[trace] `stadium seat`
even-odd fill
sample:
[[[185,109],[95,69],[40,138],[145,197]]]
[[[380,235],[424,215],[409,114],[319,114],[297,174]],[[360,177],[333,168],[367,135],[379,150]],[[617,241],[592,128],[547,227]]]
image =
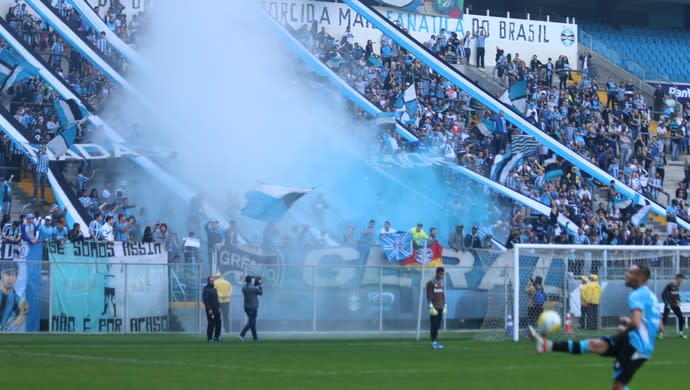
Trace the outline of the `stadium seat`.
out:
[[[611,55],[609,58],[641,78],[645,74],[659,74],[666,75],[672,81],[686,82],[690,73],[688,66],[690,59],[690,54],[684,49],[690,46],[690,32],[678,30],[657,30],[641,27],[623,26],[618,31],[606,24],[590,22],[584,22],[579,25],[582,30],[595,38],[594,50],[602,53],[619,52],[619,56]],[[642,52],[638,51],[640,43],[647,45],[647,49]],[[672,57],[668,56],[669,51],[676,54]]]

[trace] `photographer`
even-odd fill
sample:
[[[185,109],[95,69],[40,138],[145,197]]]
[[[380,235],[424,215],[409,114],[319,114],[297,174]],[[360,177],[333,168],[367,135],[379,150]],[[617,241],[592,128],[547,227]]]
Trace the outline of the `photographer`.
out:
[[[259,303],[258,296],[262,294],[262,280],[258,277],[246,276],[245,281],[245,285],[242,290],[244,298],[244,310],[248,317],[248,322],[242,330],[239,336],[240,341],[245,341],[245,335],[250,329],[254,341],[257,342],[258,340],[256,329],[256,319],[258,311],[258,307]]]

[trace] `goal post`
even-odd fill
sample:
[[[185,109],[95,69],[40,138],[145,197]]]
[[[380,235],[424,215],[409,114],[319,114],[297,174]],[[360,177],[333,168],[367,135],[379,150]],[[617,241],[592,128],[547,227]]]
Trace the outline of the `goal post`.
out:
[[[627,300],[630,290],[624,286],[625,273],[631,265],[640,264],[648,266],[652,272],[648,285],[659,297],[665,285],[671,281],[677,273],[688,273],[690,269],[690,246],[629,246],[516,244],[513,250],[513,272],[505,275],[509,279],[508,283],[512,288],[506,304],[512,303],[512,339],[519,342],[520,334],[524,337],[527,325],[535,323],[539,312],[548,309],[556,310],[561,316],[564,325],[569,321],[567,336],[576,337],[590,335],[603,328],[615,328],[620,315],[628,315]],[[584,282],[583,277],[590,281],[595,278],[601,289],[600,300],[597,304],[583,305],[580,299]],[[533,305],[526,290],[529,283],[540,278],[547,298],[542,305]]]

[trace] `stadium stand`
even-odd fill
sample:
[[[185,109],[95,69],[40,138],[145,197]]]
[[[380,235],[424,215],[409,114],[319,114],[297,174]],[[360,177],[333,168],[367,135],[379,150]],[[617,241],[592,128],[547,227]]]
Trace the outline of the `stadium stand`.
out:
[[[607,57],[637,76],[647,80],[665,80],[679,82],[690,80],[690,54],[686,49],[690,44],[690,31],[677,29],[656,29],[645,27],[623,25],[616,28],[610,24],[581,21],[578,26],[579,29],[592,37],[592,46],[594,50],[604,54],[612,53]],[[645,50],[640,50],[640,46],[644,46]]]
[[[523,80],[529,80],[528,102],[534,115],[534,122],[564,144],[577,151],[628,185],[654,199],[661,193],[666,151],[670,151],[672,138],[676,157],[680,152],[687,153],[687,149],[680,149],[687,122],[679,115],[662,119],[665,124],[671,121],[677,124],[674,137],[659,137],[649,135],[650,110],[645,101],[630,83],[617,82],[610,110],[601,103],[597,79],[576,76],[578,82],[566,80],[567,87],[559,90],[550,85],[559,65],[548,75],[545,59],[535,58],[529,65],[520,59],[505,60],[505,72],[511,75],[511,84]],[[313,47],[314,54],[340,73],[358,90],[383,110],[394,111],[399,107],[404,90],[413,82],[417,82],[418,116],[422,117],[418,126],[411,126],[410,130],[421,139],[419,143],[404,146],[409,150],[430,148],[438,152],[450,146],[461,152],[460,163],[485,175],[489,175],[494,157],[503,154],[508,145],[506,137],[496,133],[488,138],[477,133],[477,125],[482,119],[472,117],[469,97],[441,77],[431,76],[432,72],[403,50],[398,50],[382,37],[383,51],[392,50],[371,61],[372,42],[356,42],[353,36],[331,37],[323,31],[315,34],[305,26],[293,33],[304,43]],[[561,169],[566,168],[562,178],[552,185],[557,191],[546,191],[543,165],[549,156],[548,150],[538,150],[534,147],[534,158],[508,174],[508,186],[547,204],[556,199],[562,213],[575,214],[584,231],[590,232],[587,242],[620,244],[636,242],[655,243],[661,240],[643,228],[626,226],[632,216],[632,209],[622,214],[614,204],[616,199],[608,199],[596,207],[597,184],[605,188],[604,183],[593,183],[572,166],[565,164]],[[437,39],[435,52],[445,55],[458,46],[439,44]],[[682,218],[687,211],[687,201],[679,200]],[[495,127],[499,118],[495,115],[485,114]],[[615,225],[624,231],[609,236],[606,230],[615,230]],[[510,138],[522,136],[512,129]],[[541,236],[542,243],[556,239]],[[398,136],[398,143],[405,144]],[[391,59],[382,62],[381,57]]]

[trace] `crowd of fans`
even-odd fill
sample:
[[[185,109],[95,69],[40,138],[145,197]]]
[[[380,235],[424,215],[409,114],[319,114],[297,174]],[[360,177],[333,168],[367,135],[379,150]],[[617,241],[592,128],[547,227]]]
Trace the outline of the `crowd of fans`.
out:
[[[688,126],[690,107],[683,107],[672,97],[657,93],[652,108],[631,83],[608,81],[603,89],[607,97],[605,104],[599,97],[600,85],[592,73],[591,55],[581,57],[583,71],[579,85],[570,81],[572,72],[567,57],[543,61],[535,54],[528,64],[516,53],[512,55],[497,49],[495,76],[509,85],[525,80],[527,84],[527,109],[523,114],[532,124],[645,196],[658,201],[662,194],[667,152],[675,159],[689,151]],[[335,40],[323,29],[318,32],[306,27],[293,32],[320,59],[383,111],[399,111],[403,105],[402,95],[413,84],[416,91],[417,109],[407,127],[420,141],[410,144],[392,131],[385,134],[404,150],[430,150],[456,158],[459,164],[490,178],[493,164],[507,155],[513,138],[522,134],[499,113],[488,113],[467,94],[414,57],[388,37],[360,46],[348,27],[343,37]],[[671,227],[665,240],[650,229],[630,223],[633,210],[615,206],[620,198],[612,186],[602,196],[600,186],[573,166],[556,158],[545,147],[538,147],[526,154],[522,165],[507,172],[503,184],[552,208],[551,217],[532,215],[525,208],[514,206],[509,219],[480,231],[476,226],[465,236],[461,224],[449,236],[448,245],[456,250],[489,248],[497,230],[503,230],[508,248],[518,242],[543,243],[681,245],[690,243],[690,235],[675,228],[673,218],[687,218],[689,169],[669,205]],[[80,167],[75,183],[81,204],[93,219],[89,224],[90,235],[97,239],[125,241],[159,241],[165,244],[172,259],[191,258],[178,236],[169,232],[166,223],[139,224],[132,205],[122,190],[112,190],[112,183],[104,182],[101,189],[88,186],[92,178]],[[41,53],[81,96],[102,101],[114,87],[75,50],[69,47],[42,19],[32,15],[22,3],[10,9],[7,20],[29,46]],[[39,78],[31,78],[12,87],[10,108],[18,122],[35,134],[34,140],[39,143],[48,141],[59,128],[53,108],[57,93]],[[262,246],[278,245],[312,247],[326,247],[332,239],[324,228],[317,234],[309,225],[293,226],[283,234],[274,225],[269,223],[260,240]],[[443,32],[424,44],[437,56],[456,62],[469,62],[470,42],[476,35],[461,37]],[[62,0],[50,4],[71,28],[82,33],[105,57],[116,56],[96,31]],[[146,16],[142,14],[129,21],[116,0],[103,19],[126,43],[135,44]],[[20,233],[30,225],[45,231],[43,238],[81,239],[78,233],[63,235],[61,212],[51,207],[51,218],[28,218],[5,225],[18,227]],[[235,221],[223,232],[213,220],[203,226],[210,249],[219,244],[237,242],[238,233]],[[357,227],[350,225],[342,238],[342,244],[371,245],[376,242],[376,221],[370,221],[357,237]],[[202,229],[199,210],[201,200],[197,199],[191,205],[188,237]],[[579,229],[574,235],[555,223],[558,214],[568,217]],[[551,178],[546,174],[556,165],[564,174]],[[649,132],[651,121],[657,121],[656,135]],[[488,122],[493,130],[489,135],[481,130]],[[429,240],[438,240],[432,227]],[[364,118],[363,110],[355,113]],[[388,222],[382,230],[391,228]]]
[[[11,7],[5,18],[11,28],[15,30],[26,46],[38,53],[53,71],[75,90],[78,96],[98,111],[113,92],[116,87],[106,76],[102,74],[85,58],[76,49],[72,47],[44,20],[32,11],[24,2]],[[111,52],[109,46],[102,46],[104,50]]]
[[[608,101],[600,102],[598,81],[595,77],[591,54],[580,57],[582,71],[579,84],[572,81],[572,71],[567,57],[561,56],[554,62],[534,55],[528,64],[516,53],[512,55],[497,48],[495,75],[509,85],[526,80],[527,108],[523,115],[538,128],[635,190],[655,201],[667,203],[670,223],[668,244],[674,242],[673,237],[686,235],[675,230],[674,218],[686,218],[688,207],[687,191],[688,177],[680,182],[675,197],[663,191],[667,152],[677,161],[681,153],[688,153],[688,123],[690,119],[690,107],[683,107],[672,96],[657,92],[652,108],[630,82],[608,80],[605,90]],[[432,150],[445,155],[454,150],[460,165],[489,177],[494,163],[507,155],[513,137],[523,135],[499,113],[486,112],[465,93],[415,58],[385,35],[377,42],[368,41],[363,47],[348,29],[342,37],[331,37],[326,31],[305,26],[293,32],[315,55],[383,111],[401,111],[403,93],[410,85],[415,84],[417,109],[407,127],[420,141],[410,144],[390,130],[386,136],[395,139],[402,148],[390,150]],[[634,226],[629,220],[637,208],[619,208],[620,195],[612,188],[602,193],[609,183],[597,183],[570,164],[557,159],[545,147],[537,147],[525,156],[523,164],[507,173],[502,183],[521,193],[550,206],[574,222],[582,232],[570,235],[544,217],[536,217],[517,210],[513,217],[511,242],[558,242],[627,244],[643,242],[649,244],[663,242],[644,226]],[[433,53],[442,58],[462,61],[466,53],[465,42],[468,37],[446,36],[443,31],[425,44]],[[548,174],[555,162],[564,174],[551,178]],[[487,135],[480,130],[487,122],[494,131]],[[657,125],[656,134],[649,134],[652,121]],[[380,44],[380,50],[374,50],[375,44]]]
[[[65,0],[53,0],[51,4],[48,0],[43,0],[64,23],[78,35],[97,53],[122,75],[127,73],[129,65],[124,56],[114,50],[106,38],[106,31],[99,31],[83,17]],[[125,11],[125,6],[118,0],[114,0],[110,5],[103,16],[100,15],[102,9],[96,5],[93,10],[103,21],[109,30],[116,34],[125,44],[135,47],[139,38],[144,31],[149,17],[144,10],[132,15],[131,21]]]

